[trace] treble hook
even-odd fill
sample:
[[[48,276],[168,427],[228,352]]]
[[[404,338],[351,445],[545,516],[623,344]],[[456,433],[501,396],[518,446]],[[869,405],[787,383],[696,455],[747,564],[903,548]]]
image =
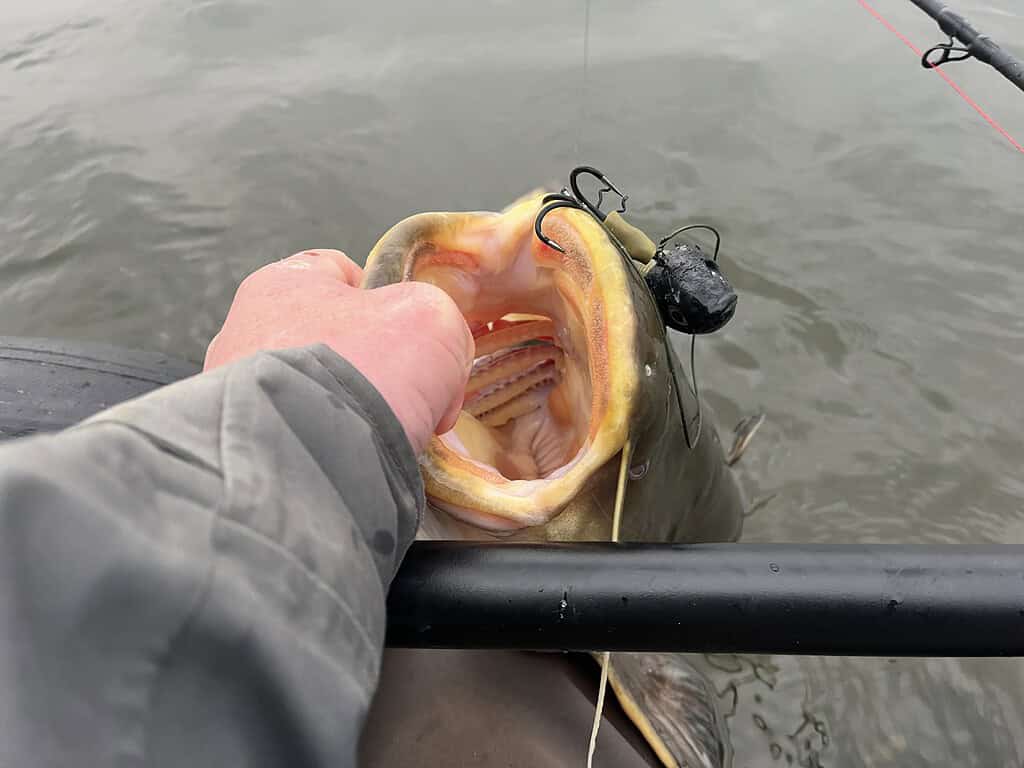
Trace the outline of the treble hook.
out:
[[[626,211],[626,202],[629,196],[624,194],[598,169],[588,166],[579,166],[570,173],[570,186],[575,199],[586,207],[594,217],[604,222],[606,215],[599,210],[603,202],[603,196],[605,192],[613,192],[619,196],[621,202],[617,212],[623,215]],[[596,206],[592,204],[579,188],[577,178],[584,172],[596,178],[606,186],[598,190],[598,200]]]
[[[602,223],[608,216],[599,209],[603,203],[603,195],[607,192],[612,192],[619,196],[621,202],[617,213],[625,213],[628,196],[624,194],[599,170],[590,166],[579,166],[570,173],[570,189],[563,188],[561,192],[546,195],[542,200],[543,208],[539,211],[535,220],[535,235],[546,245],[564,254],[564,249],[553,240],[544,235],[542,229],[542,221],[547,214],[559,208],[573,208],[587,211]],[[580,189],[578,179],[581,174],[588,174],[595,177],[604,185],[598,192],[598,200],[596,204],[592,203]]]
[[[564,249],[553,240],[547,237],[542,231],[541,225],[544,217],[553,210],[564,207],[568,208],[583,209],[579,202],[568,195],[555,193],[547,195],[542,199],[542,203],[546,203],[539,212],[535,220],[535,233],[540,240],[546,245],[564,254]]]
[[[924,52],[921,59],[921,66],[927,69],[936,68],[948,62],[952,62],[961,61],[972,57],[973,54],[969,48],[956,46],[953,36],[949,35],[949,43],[941,43],[936,45]],[[937,51],[941,51],[937,60],[932,60],[931,55]],[[959,56],[951,56],[952,51],[963,54]]]

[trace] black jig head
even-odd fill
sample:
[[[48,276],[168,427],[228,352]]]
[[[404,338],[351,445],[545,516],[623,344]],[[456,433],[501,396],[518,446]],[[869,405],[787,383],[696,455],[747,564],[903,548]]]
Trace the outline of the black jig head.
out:
[[[720,238],[717,231],[704,225],[693,225],[678,230],[662,240],[651,263],[644,272],[644,278],[656,302],[665,324],[676,331],[696,335],[713,333],[721,328],[733,317],[738,299],[736,292],[718,268],[717,259]],[[685,244],[668,245],[669,241],[681,232],[698,227],[712,231],[716,237],[714,257],[709,259],[698,246]]]

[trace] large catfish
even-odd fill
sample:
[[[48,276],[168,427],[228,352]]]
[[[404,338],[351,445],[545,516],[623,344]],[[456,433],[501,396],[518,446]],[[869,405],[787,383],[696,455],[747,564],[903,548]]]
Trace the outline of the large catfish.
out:
[[[588,212],[564,206],[544,218],[544,233],[561,246],[561,252],[535,237],[534,224],[543,202],[538,192],[499,212],[423,213],[399,222],[382,237],[367,258],[363,286],[370,288],[405,280],[427,281],[446,291],[461,309],[477,340],[477,359],[466,390],[463,411],[454,429],[434,438],[421,462],[430,507],[419,538],[521,541],[612,541],[616,497],[625,493],[616,540],[639,542],[702,542],[735,540],[740,534],[746,500],[726,461],[708,404],[699,404],[666,337],[666,328],[650,290],[621,244]],[[612,653],[608,679],[622,707],[665,766],[715,766],[732,761],[713,691],[682,654]]]

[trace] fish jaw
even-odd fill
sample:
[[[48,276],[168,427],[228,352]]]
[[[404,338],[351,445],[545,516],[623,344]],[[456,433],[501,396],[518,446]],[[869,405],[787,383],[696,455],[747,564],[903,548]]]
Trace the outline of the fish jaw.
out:
[[[561,208],[544,217],[544,231],[564,248],[563,254],[536,239],[533,226],[542,198],[532,194],[499,213],[485,212],[419,214],[399,223],[383,236],[367,259],[363,286],[370,288],[404,279],[430,282],[450,294],[477,337],[478,356],[455,429],[433,438],[420,462],[428,500],[434,506],[475,527],[500,534],[547,524],[589,487],[597,473],[622,450],[629,433],[639,381],[635,339],[638,329],[624,256],[597,221],[580,210]]]

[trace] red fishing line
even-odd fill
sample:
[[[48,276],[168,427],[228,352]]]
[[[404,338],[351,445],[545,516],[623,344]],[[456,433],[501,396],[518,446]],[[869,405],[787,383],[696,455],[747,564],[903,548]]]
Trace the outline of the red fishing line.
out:
[[[994,119],[989,115],[950,78],[941,67],[937,67],[933,65],[931,69],[948,83],[961,98],[968,104],[1015,148],[1020,152],[1024,154],[1024,147],[1019,143]],[[901,33],[874,8],[865,0],[858,0],[859,4],[895,35],[917,55],[920,60],[924,53],[914,45],[906,36]]]

